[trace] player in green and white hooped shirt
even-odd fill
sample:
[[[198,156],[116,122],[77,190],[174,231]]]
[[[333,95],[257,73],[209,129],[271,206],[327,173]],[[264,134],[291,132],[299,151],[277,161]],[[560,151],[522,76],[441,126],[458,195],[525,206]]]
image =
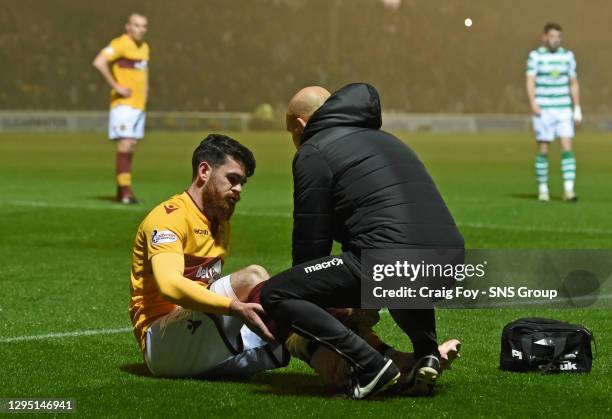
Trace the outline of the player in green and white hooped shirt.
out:
[[[564,185],[564,199],[569,202],[573,202],[577,200],[574,190],[574,184],[576,176],[576,165],[574,153],[572,149],[572,140],[574,136],[574,124],[579,125],[582,120],[579,96],[579,86],[577,78],[575,57],[572,52],[561,47],[562,35],[562,27],[556,23],[547,23],[544,28],[541,47],[530,52],[527,64],[527,77],[526,86],[531,108],[533,115],[533,125],[538,146],[538,150],[535,162],[536,177],[539,185],[539,192],[538,199],[542,201],[550,201],[548,185],[548,159],[549,145],[556,137],[560,138],[562,154],[561,162]]]

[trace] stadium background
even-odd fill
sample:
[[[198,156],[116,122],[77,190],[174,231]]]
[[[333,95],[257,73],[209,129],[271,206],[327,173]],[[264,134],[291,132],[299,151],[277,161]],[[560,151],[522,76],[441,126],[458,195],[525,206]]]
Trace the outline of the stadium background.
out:
[[[459,337],[464,343],[462,359],[441,378],[435,398],[388,398],[384,402],[356,403],[331,397],[306,365],[294,359],[288,369],[257,376],[248,381],[169,380],[150,377],[135,343],[126,311],[131,248],[136,227],[152,206],[183,189],[190,178],[189,162],[194,146],[211,130],[178,126],[160,133],[151,117],[146,138],[139,147],[134,164],[135,189],[144,204],[125,208],[114,202],[114,151],[102,132],[64,132],[69,125],[17,124],[0,133],[0,290],[0,397],[75,397],[80,417],[167,417],[173,415],[224,417],[381,417],[390,416],[431,417],[611,417],[612,319],[609,309],[578,308],[561,311],[548,309],[438,310],[438,331],[441,339]],[[2,0],[0,11],[0,109],[9,114],[23,110],[50,111],[62,115],[81,115],[83,111],[99,111],[102,130],[106,122],[108,88],[90,62],[100,49],[121,32],[127,14],[138,9],[150,18],[151,70],[151,112],[249,112],[263,102],[271,103],[280,117],[287,100],[296,89],[314,82],[334,89],[354,80],[371,82],[380,90],[384,108],[410,116],[414,113],[489,114],[529,121],[523,83],[527,52],[537,45],[544,22],[557,19],[565,28],[566,45],[577,54],[586,122],[598,114],[608,118],[612,77],[607,70],[612,58],[607,50],[610,9],[606,1],[403,1],[398,9],[384,7],[379,0],[247,0],[86,2],[73,0]],[[519,124],[524,132],[395,132],[416,150],[437,183],[470,248],[612,249],[610,135],[581,129],[577,141],[579,204],[563,204],[556,143],[551,154],[551,203],[537,203],[533,172],[534,142],[526,124]],[[227,272],[257,261],[274,274],[290,264],[292,146],[286,132],[231,132],[221,126],[215,129],[230,134],[253,149],[259,161],[256,175],[249,181],[232,222],[234,239]],[[507,322],[523,316],[553,317],[587,325],[599,340],[592,374],[547,376],[507,374],[498,370],[500,330]],[[378,330],[391,344],[409,350],[409,343],[384,311]],[[475,22],[469,30],[462,23],[467,16]]]
[[[126,14],[137,9],[149,17],[148,40],[152,49],[150,110],[209,111],[246,111],[265,101],[277,108],[284,106],[290,93],[307,84],[321,84],[334,90],[349,82],[367,80],[380,90],[385,109],[413,112],[478,113],[523,113],[527,111],[524,90],[524,70],[528,51],[537,46],[543,25],[548,19],[561,22],[565,30],[567,46],[576,53],[586,115],[607,112],[612,108],[612,74],[605,69],[612,67],[612,56],[604,49],[612,12],[606,0],[573,0],[505,1],[404,0],[398,9],[387,7],[379,0],[178,0],[170,9],[166,0],[103,2],[22,0],[4,1],[0,10],[0,58],[3,76],[0,80],[0,109],[46,109],[94,110],[106,108],[107,87],[91,66],[92,57],[113,37],[122,32]],[[474,24],[469,30],[462,25],[465,17],[472,17]]]

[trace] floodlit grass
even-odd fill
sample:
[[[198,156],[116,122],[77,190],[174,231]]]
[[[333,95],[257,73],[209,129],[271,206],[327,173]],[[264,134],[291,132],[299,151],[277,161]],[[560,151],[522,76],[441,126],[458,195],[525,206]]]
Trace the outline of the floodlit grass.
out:
[[[434,398],[387,398],[359,403],[330,397],[306,365],[295,359],[287,369],[261,374],[245,381],[172,380],[149,377],[131,332],[124,332],[7,342],[7,338],[102,329],[120,329],[130,326],[127,310],[131,245],[138,223],[153,206],[189,185],[191,151],[204,135],[196,133],[152,133],[139,146],[134,165],[135,191],[144,204],[127,208],[110,201],[114,193],[114,150],[101,134],[0,134],[0,245],[0,397],[76,397],[79,416],[165,417],[182,415],[186,417],[231,416],[254,417],[280,416],[351,417],[490,417],[611,416],[611,318],[609,310],[438,310],[438,327],[440,339],[456,337],[464,342],[462,358],[441,378]],[[465,237],[468,248],[612,248],[612,203],[611,170],[612,142],[603,134],[580,134],[576,143],[579,204],[562,203],[558,149],[551,156],[551,191],[554,199],[547,205],[536,201],[533,173],[533,142],[528,134],[441,135],[423,134],[401,136],[415,149],[430,170]],[[249,180],[233,221],[232,250],[225,267],[227,272],[258,262],[274,274],[290,265],[292,190],[291,171],[292,145],[286,133],[237,133],[233,136],[250,147],[257,157],[256,175]],[[583,375],[509,374],[498,369],[501,328],[517,317],[538,315],[584,324],[592,329],[599,345],[592,374]],[[385,313],[378,329],[385,340],[407,351],[410,344]]]

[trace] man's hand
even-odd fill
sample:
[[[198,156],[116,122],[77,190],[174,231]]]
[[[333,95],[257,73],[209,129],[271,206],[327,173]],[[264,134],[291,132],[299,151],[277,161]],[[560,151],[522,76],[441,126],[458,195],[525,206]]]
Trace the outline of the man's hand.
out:
[[[533,114],[538,116],[541,114],[541,110],[539,106],[535,100],[531,100],[533,101],[530,101],[531,111],[532,109]]]
[[[573,117],[575,125],[580,125],[582,121],[582,116],[581,107],[578,105],[574,106]]]
[[[114,90],[121,96],[127,98],[131,96],[132,95],[132,91],[128,88],[117,84],[113,86]]]
[[[264,314],[263,308],[260,304],[252,303],[244,303],[237,300],[232,300],[229,307],[230,315],[242,319],[249,328],[263,339],[270,342],[276,341],[274,337],[261,319],[260,314]]]

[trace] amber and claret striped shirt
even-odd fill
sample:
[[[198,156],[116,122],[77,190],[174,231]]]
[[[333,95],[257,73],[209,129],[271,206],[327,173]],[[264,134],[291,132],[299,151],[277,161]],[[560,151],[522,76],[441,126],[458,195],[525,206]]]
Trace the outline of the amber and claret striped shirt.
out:
[[[130,97],[122,97],[112,88],[110,95],[110,101],[111,107],[115,107],[119,105],[126,105],[136,109],[145,110],[147,98],[149,52],[149,47],[147,43],[143,42],[139,45],[126,34],[112,40],[102,51],[108,60],[110,64],[112,74],[119,84],[130,89],[132,93]]]

